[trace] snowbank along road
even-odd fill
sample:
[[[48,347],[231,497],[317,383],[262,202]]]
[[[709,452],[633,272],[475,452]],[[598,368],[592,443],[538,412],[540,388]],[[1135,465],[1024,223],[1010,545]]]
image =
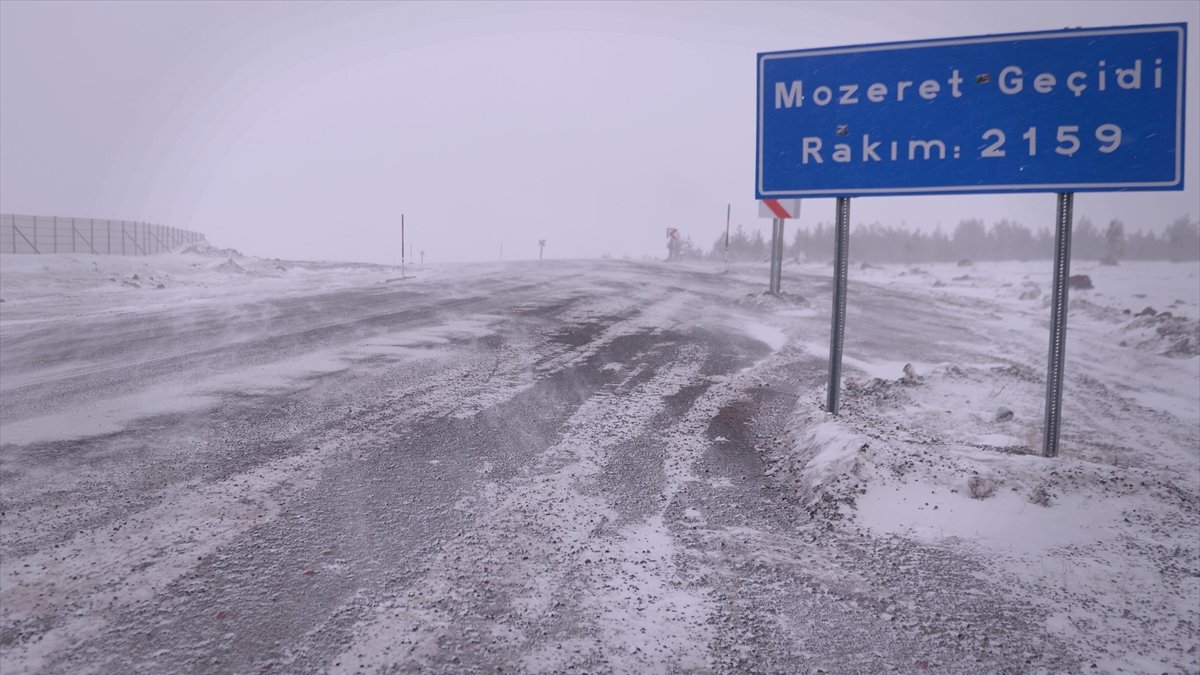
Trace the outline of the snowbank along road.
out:
[[[0,672],[883,672],[1164,671],[1197,670],[1199,467],[1193,319],[1158,334],[1099,301],[1077,307],[1068,375],[1065,458],[1055,465],[1027,454],[1038,443],[1045,305],[958,278],[959,293],[944,293],[924,269],[863,279],[852,289],[845,419],[830,421],[818,407],[825,379],[830,287],[820,267],[790,276],[782,299],[761,295],[766,272],[593,260],[433,268],[401,281],[390,268],[240,263],[158,257],[139,272],[167,285],[42,288],[35,281],[83,267],[115,282],[129,277],[74,258],[9,270],[0,307]],[[1146,337],[1132,346],[1113,331]],[[922,375],[903,378],[906,361]]]

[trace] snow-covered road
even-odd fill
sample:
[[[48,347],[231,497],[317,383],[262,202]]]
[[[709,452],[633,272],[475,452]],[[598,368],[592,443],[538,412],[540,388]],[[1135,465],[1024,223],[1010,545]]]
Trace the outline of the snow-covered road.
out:
[[[1197,541],[1186,534],[1200,519],[1196,404],[1185,379],[1200,357],[1137,352],[1132,376],[1113,367],[1103,316],[1082,317],[1076,339],[1096,342],[1069,374],[1065,474],[1126,468],[1155,476],[1144,503],[1102,502],[1114,520],[1135,506],[1148,510],[1166,552],[1112,568],[1136,571],[1152,617],[1106,608],[1112,594],[1062,582],[1049,599],[1035,574],[1014,590],[1013,579],[1054,542],[1012,558],[928,534],[932,527],[964,538],[960,520],[922,521],[901,501],[928,490],[938,515],[993,504],[1001,521],[1015,510],[1074,514],[1080,483],[1055,483],[1065,510],[1030,503],[1019,490],[1042,489],[1046,462],[1017,450],[1037,428],[1041,353],[1041,305],[1018,306],[1005,292],[951,293],[866,269],[851,294],[846,415],[832,423],[815,405],[826,377],[829,286],[820,268],[790,272],[782,299],[761,295],[766,272],[601,260],[436,267],[399,281],[393,269],[242,261],[239,270],[162,255],[139,271],[94,269],[109,284],[33,282],[79,274],[80,258],[5,272],[0,324],[0,672],[23,672],[863,672],[936,668],[956,672],[1071,671],[1122,665],[1131,670],[1197,668]],[[1020,495],[976,500],[963,494],[972,462],[1004,468],[988,478]],[[1126,437],[1076,413],[1083,406],[1096,418],[1121,414]],[[1086,595],[1094,627],[1061,614]],[[1016,426],[986,419],[1001,401],[1016,411]],[[1068,542],[1085,565],[1098,557],[1087,538]],[[898,383],[905,362],[917,363],[923,383]],[[963,399],[989,393],[984,414]],[[1183,372],[1182,385],[1162,382],[1165,372]],[[1126,529],[1111,535],[1122,542],[1145,533]],[[1157,408],[1132,405],[1148,397],[1167,401]],[[1106,637],[1122,625],[1133,637]]]

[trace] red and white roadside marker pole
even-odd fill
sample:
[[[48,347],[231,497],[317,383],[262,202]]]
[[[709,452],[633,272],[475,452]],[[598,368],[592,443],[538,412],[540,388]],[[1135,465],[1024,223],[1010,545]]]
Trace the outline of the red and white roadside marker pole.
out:
[[[769,293],[777,295],[781,292],[781,282],[784,240],[784,220],[789,219],[798,219],[800,211],[800,199],[781,200],[777,199],[767,199],[759,201],[759,216],[773,218],[773,231],[771,253],[771,264],[769,284]]]

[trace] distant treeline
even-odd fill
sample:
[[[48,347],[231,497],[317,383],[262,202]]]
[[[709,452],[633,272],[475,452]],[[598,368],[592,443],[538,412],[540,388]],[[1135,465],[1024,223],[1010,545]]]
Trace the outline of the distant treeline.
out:
[[[1003,219],[988,227],[979,218],[960,221],[951,234],[944,233],[940,227],[929,233],[874,224],[860,224],[852,229],[850,237],[850,256],[855,261],[884,263],[954,262],[966,259],[982,261],[1051,259],[1055,243],[1050,229],[1031,230],[1022,224]],[[1112,220],[1106,227],[1100,228],[1086,218],[1080,218],[1073,227],[1072,259],[1116,262],[1123,260],[1158,260],[1169,261],[1200,260],[1200,223],[1186,216],[1177,219],[1160,234],[1140,231],[1129,234],[1120,220]],[[809,261],[830,261],[834,254],[834,227],[820,222],[816,227],[789,227],[793,235],[784,252],[787,258]],[[739,225],[729,236],[728,256],[731,261],[766,261],[769,256],[770,242],[760,229],[749,232]],[[723,231],[707,253],[686,236],[682,241],[678,256],[683,259],[722,260],[726,254],[726,238]]]

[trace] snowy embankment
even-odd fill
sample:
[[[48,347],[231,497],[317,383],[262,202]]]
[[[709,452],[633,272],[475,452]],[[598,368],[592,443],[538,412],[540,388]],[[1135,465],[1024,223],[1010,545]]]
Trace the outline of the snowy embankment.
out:
[[[234,288],[253,286],[255,293],[274,290],[281,291],[323,283],[345,286],[377,281],[381,271],[393,269],[387,266],[359,263],[289,261],[244,256],[235,249],[219,248],[200,242],[180,247],[176,252],[147,256],[98,256],[82,254],[4,255],[0,267],[0,298],[35,313],[38,307],[46,309],[76,306],[85,311],[89,305],[109,310],[117,306],[193,301],[219,297],[225,302]],[[14,311],[16,307],[8,305],[5,310]],[[147,298],[148,291],[156,294]]]
[[[837,419],[823,413],[824,387],[802,399],[790,427],[790,443],[771,454],[772,471],[788,478],[805,494],[811,512],[834,527],[952,548],[978,557],[1000,583],[1049,615],[1047,630],[1081,646],[1104,672],[1195,671],[1200,664],[1200,427],[1200,265],[1134,262],[1116,267],[1076,264],[1073,273],[1089,275],[1093,290],[1071,290],[1061,457],[1047,460],[1041,454],[1051,266],[1044,262],[921,266],[857,266],[852,269],[843,407]],[[874,298],[885,289],[912,303],[951,306],[973,325],[974,344],[958,335],[932,339],[932,344],[855,344],[855,328],[870,320],[869,312],[854,313],[856,296]],[[807,273],[828,274],[828,266],[801,266]],[[817,354],[828,348],[816,341],[806,346]]]
[[[302,298],[316,292],[376,285],[399,275],[399,268],[372,264],[268,259],[246,256],[233,249],[220,248],[201,242],[183,246],[171,253],[134,257],[75,254],[5,255],[0,262],[0,301],[3,313],[0,335],[7,339],[40,331],[67,339],[68,332],[93,345],[89,350],[73,345],[48,364],[31,358],[23,347],[9,345],[2,356],[6,374],[1,389],[8,397],[6,404],[20,402],[10,393],[18,388],[98,370],[107,365],[94,354],[110,341],[136,343],[143,337],[135,326],[139,318],[151,315],[167,316],[180,330],[198,327],[202,316],[211,315],[224,327],[220,339],[193,345],[180,340],[174,350],[184,352],[210,348],[254,334],[255,330],[237,324],[254,324],[256,317],[245,315],[247,307],[260,313],[273,311],[265,303],[282,298]],[[133,420],[148,415],[195,410],[211,403],[214,392],[235,386],[258,391],[298,376],[345,368],[344,354],[328,350],[313,352],[294,359],[235,372],[206,371],[202,376],[154,384],[143,382],[52,411],[43,409],[37,416],[4,420],[4,442],[21,444],[84,437],[121,430]],[[130,334],[97,331],[98,322],[127,318]],[[160,353],[142,356],[156,359],[167,355]],[[131,362],[122,365],[131,369],[139,364]]]

